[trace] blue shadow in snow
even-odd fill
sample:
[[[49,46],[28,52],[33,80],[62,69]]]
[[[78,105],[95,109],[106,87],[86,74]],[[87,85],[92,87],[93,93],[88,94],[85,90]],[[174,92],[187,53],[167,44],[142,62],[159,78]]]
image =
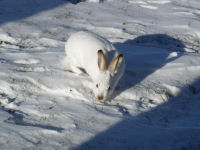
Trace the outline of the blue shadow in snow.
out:
[[[13,124],[21,126],[27,126],[41,128],[49,130],[58,131],[56,132],[61,132],[65,129],[63,128],[50,125],[46,125],[37,123],[33,122],[35,123],[28,122],[24,120],[25,116],[30,116],[22,111],[8,108],[7,108],[2,104],[0,102],[0,111],[3,111],[11,115],[11,116],[7,118],[7,119],[3,121],[6,123],[8,123]],[[16,100],[15,98],[11,98],[7,95],[3,93],[0,93],[0,97],[6,98],[8,99],[8,103],[11,103],[15,101]],[[18,102],[17,105],[20,105]]]
[[[175,97],[169,96],[170,100],[146,112],[142,112],[136,116],[132,116],[124,114],[124,116],[120,122],[110,127],[106,130],[98,134],[93,138],[86,142],[72,149],[75,150],[161,150],[200,150],[200,130],[199,126],[200,120],[199,118],[200,114],[200,78],[196,82],[183,88],[181,93]],[[126,60],[126,71],[119,89],[118,94],[123,91],[132,87],[154,72],[168,63],[178,58],[185,47],[183,43],[167,35],[159,34],[153,35],[145,35],[132,40],[127,41],[124,43],[116,43],[115,46],[123,53]],[[179,56],[170,58],[168,56],[172,51],[163,49],[164,47],[168,47],[170,45],[170,49],[180,51]],[[138,109],[145,107],[142,102],[138,102]],[[154,51],[154,47],[161,47],[162,52]],[[149,99],[148,103],[154,105],[154,101]],[[142,53],[144,49],[145,53]]]
[[[182,42],[169,36],[165,34],[154,34],[150,35],[146,35],[140,36],[132,40],[127,40],[126,42],[122,43],[115,43],[115,47],[123,54],[126,62],[126,69],[124,74],[119,85],[119,90],[116,90],[116,93],[113,95],[114,97],[124,91],[136,85],[146,78],[146,77],[150,75],[170,62],[173,61],[183,55],[184,50],[185,46]],[[169,55],[174,51],[180,52],[177,56],[173,57],[169,57]]]
[[[81,145],[72,150],[133,150],[200,150],[200,129],[199,125],[200,119],[199,120],[200,112],[200,100],[200,92],[193,95],[197,99],[184,99],[184,93],[182,93],[175,98],[171,98],[169,102],[163,104],[147,112],[144,112],[137,116],[127,117],[123,119],[118,123],[110,127],[105,131],[97,135],[93,138]],[[200,85],[200,80],[194,83]],[[192,90],[189,94],[193,94]],[[187,86],[185,90],[188,90]],[[200,89],[197,90],[200,91]]]
[[[23,19],[28,17],[39,13],[43,11],[46,11],[67,3],[71,3],[75,4],[81,1],[82,0],[1,0],[0,3],[0,25],[7,22],[19,20]]]

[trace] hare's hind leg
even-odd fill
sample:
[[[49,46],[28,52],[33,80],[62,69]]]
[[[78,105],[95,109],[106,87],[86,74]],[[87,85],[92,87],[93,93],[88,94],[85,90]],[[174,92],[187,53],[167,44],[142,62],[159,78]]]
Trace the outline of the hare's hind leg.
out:
[[[72,61],[71,62],[69,58],[66,58],[66,70],[67,70],[74,73],[78,74],[82,74],[83,73],[81,69],[73,64]]]
[[[71,72],[78,74],[82,74],[83,73],[81,69],[79,67],[73,66],[71,65],[69,69]]]

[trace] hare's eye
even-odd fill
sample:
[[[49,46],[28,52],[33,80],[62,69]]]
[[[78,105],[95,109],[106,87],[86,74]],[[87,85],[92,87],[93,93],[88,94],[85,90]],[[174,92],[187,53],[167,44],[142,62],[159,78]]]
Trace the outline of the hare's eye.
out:
[[[110,90],[110,86],[108,89],[108,93]]]
[[[97,89],[99,86],[97,83],[96,85]]]

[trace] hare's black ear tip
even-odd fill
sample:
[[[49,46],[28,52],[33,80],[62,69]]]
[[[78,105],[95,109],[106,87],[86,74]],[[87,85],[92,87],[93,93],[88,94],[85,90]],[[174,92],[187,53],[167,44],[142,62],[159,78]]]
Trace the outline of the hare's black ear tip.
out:
[[[119,58],[123,58],[123,54],[121,54],[120,53]]]
[[[98,49],[98,53],[102,53],[104,52],[100,49],[99,51]]]

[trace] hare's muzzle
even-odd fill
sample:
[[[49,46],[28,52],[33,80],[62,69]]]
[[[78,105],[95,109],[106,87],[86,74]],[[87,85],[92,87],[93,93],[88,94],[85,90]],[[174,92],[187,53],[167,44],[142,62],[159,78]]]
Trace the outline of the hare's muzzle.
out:
[[[103,95],[99,95],[97,96],[98,100],[100,100],[104,99],[104,96]]]

